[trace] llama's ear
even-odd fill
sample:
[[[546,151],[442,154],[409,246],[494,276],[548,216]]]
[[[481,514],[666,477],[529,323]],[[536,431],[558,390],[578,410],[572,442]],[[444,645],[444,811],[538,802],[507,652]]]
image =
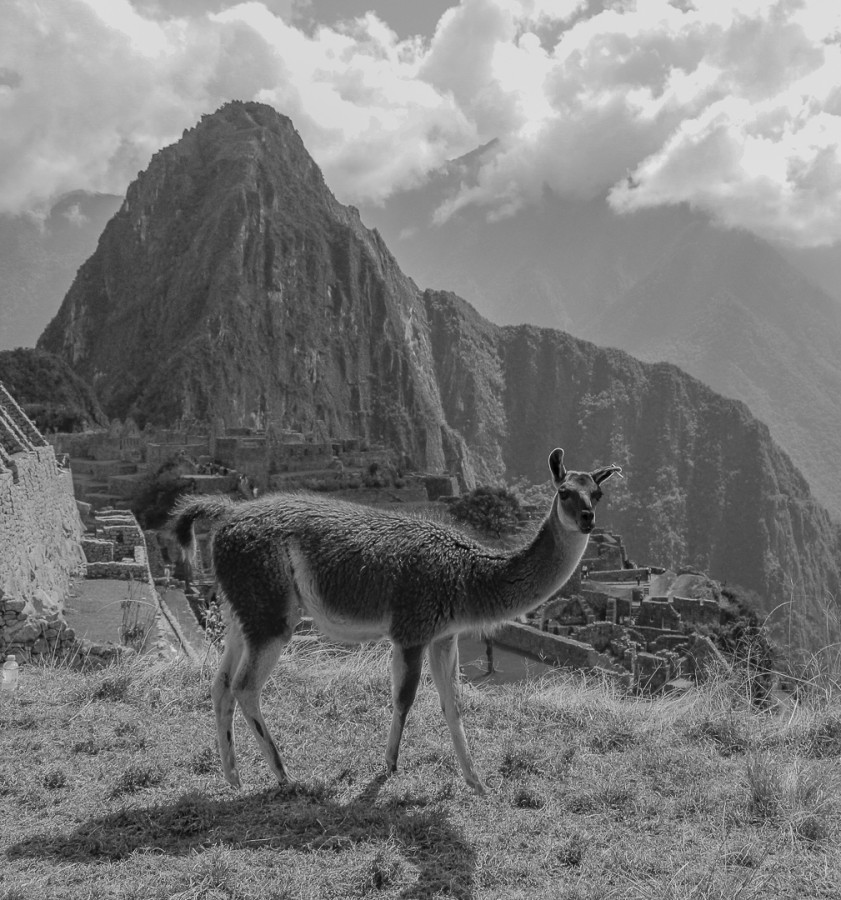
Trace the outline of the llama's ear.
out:
[[[562,483],[566,475],[566,470],[563,464],[564,450],[560,448],[555,448],[550,455],[548,461],[553,480],[557,488]]]
[[[610,465],[596,470],[590,473],[597,485],[599,485],[604,481],[616,474],[623,478],[621,467],[616,465]]]

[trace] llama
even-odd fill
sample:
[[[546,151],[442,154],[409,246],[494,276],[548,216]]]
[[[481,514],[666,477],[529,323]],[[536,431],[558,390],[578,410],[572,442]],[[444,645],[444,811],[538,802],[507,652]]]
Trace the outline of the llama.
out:
[[[392,642],[391,672],[393,713],[385,757],[388,772],[394,774],[405,721],[416,695],[425,652],[464,779],[475,792],[484,793],[484,786],[474,766],[462,724],[457,643],[459,632],[483,629],[536,608],[566,583],[582,557],[595,521],[594,504],[601,498],[600,484],[622,470],[613,464],[588,473],[565,470],[562,449],[556,448],[548,459],[556,492],[550,510],[534,537],[518,550],[503,552],[485,547],[456,530],[431,521],[308,494],[277,494],[235,504],[223,497],[185,498],[174,510],[173,531],[187,558],[195,556],[194,521],[205,518],[213,523],[212,560],[218,586],[231,611],[224,652],[211,690],[224,778],[235,787],[240,787],[233,738],[233,715],[238,703],[271,770],[282,784],[290,778],[259,707],[261,690],[305,609],[321,632],[341,642],[364,642],[386,638]]]

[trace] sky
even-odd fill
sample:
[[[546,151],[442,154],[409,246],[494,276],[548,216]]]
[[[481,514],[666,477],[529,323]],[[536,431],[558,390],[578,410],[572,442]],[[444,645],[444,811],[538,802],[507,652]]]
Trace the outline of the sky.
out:
[[[434,213],[439,223],[474,205],[495,220],[543,199],[547,187],[561,195],[604,198],[618,213],[685,202],[726,226],[746,228],[764,237],[807,248],[841,241],[841,4],[825,0],[594,0],[267,0],[239,3],[222,0],[4,0],[0,33],[0,213],[38,212],[63,192],[82,189],[122,194],[155,152],[229,99],[260,100],[290,116],[334,193],[343,203],[380,204],[394,193],[417,187],[448,161],[496,138],[475,180],[456,188]]]

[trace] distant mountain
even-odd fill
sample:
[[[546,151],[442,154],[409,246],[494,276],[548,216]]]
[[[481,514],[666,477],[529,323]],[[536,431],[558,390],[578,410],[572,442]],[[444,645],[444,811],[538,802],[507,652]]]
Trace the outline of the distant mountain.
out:
[[[841,306],[809,281],[767,243],[746,232],[724,232],[699,223],[684,232],[654,269],[605,312],[595,329],[601,343],[615,345],[645,360],[674,362],[721,393],[745,401],[789,453],[828,509],[841,515],[841,486],[835,472],[841,463]]]
[[[474,183],[480,161],[494,154],[493,143],[449,165],[423,187],[390,198],[382,208],[364,209],[366,220],[378,226],[402,267],[421,287],[454,290],[497,324],[527,323],[560,328],[603,345],[614,345],[644,359],[674,362],[723,394],[746,402],[791,456],[831,512],[841,520],[841,485],[834,474],[841,465],[841,354],[841,248],[806,250],[778,248],[744,232],[718,230],[702,215],[683,207],[662,208],[623,216],[614,215],[603,197],[575,200],[546,193],[541,201],[495,221],[487,221],[487,211],[474,205],[458,211],[442,225],[432,225],[433,214],[460,186]]]
[[[32,348],[19,348],[0,352],[0,380],[43,433],[54,431],[79,431],[108,425],[108,420],[98,402],[91,387],[78,376],[65,361],[45,351]]]
[[[362,208],[364,219],[381,232],[401,266],[422,288],[445,289],[464,297],[496,324],[528,324],[560,328],[582,336],[597,322],[603,310],[622,296],[658,263],[678,236],[701,217],[684,207],[644,212],[627,217],[616,217],[603,198],[581,199],[557,196],[547,189],[540,203],[529,205],[513,214],[488,220],[487,209],[475,206],[463,207],[441,224],[433,225],[433,215],[460,187],[474,184],[479,162],[492,156],[495,146],[493,142],[447,165],[421,187],[392,196],[382,206]]]
[[[743,404],[725,399],[673,366],[647,364],[552,329],[495,326],[453,293],[422,292],[402,273],[378,233],[364,228],[356,211],[335,201],[289,120],[259,103],[230,103],[189,131],[178,143],[159,152],[134,183],[38,344],[59,355],[95,385],[108,415],[166,424],[192,417],[232,425],[269,424],[337,437],[358,436],[386,442],[429,471],[458,470],[468,483],[523,476],[543,482],[548,452],[560,443],[573,467],[615,462],[625,467],[626,479],[613,481],[599,521],[621,529],[632,557],[671,566],[687,563],[760,592],[772,606],[788,598],[794,582],[802,610],[841,588],[839,530],[810,495],[807,483]]]
[[[56,313],[80,265],[93,251],[105,224],[120,205],[122,199],[112,195],[98,194],[76,191],[61,197],[44,220],[26,216],[0,216],[0,350],[23,346],[32,347],[45,326]]]

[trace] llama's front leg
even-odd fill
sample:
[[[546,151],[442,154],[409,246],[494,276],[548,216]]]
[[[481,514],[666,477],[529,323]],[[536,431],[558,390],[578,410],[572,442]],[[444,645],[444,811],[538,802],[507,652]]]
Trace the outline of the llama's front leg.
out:
[[[392,682],[393,717],[386,750],[386,765],[389,773],[396,773],[399,747],[407,715],[415,699],[422,669],[424,646],[404,648],[395,643],[392,648],[391,672]]]
[[[432,675],[440,697],[442,709],[449,729],[457,758],[464,777],[468,785],[478,794],[484,794],[486,789],[476,771],[468,745],[462,722],[461,693],[459,674],[458,635],[453,635],[432,642],[429,647],[429,658]]]

